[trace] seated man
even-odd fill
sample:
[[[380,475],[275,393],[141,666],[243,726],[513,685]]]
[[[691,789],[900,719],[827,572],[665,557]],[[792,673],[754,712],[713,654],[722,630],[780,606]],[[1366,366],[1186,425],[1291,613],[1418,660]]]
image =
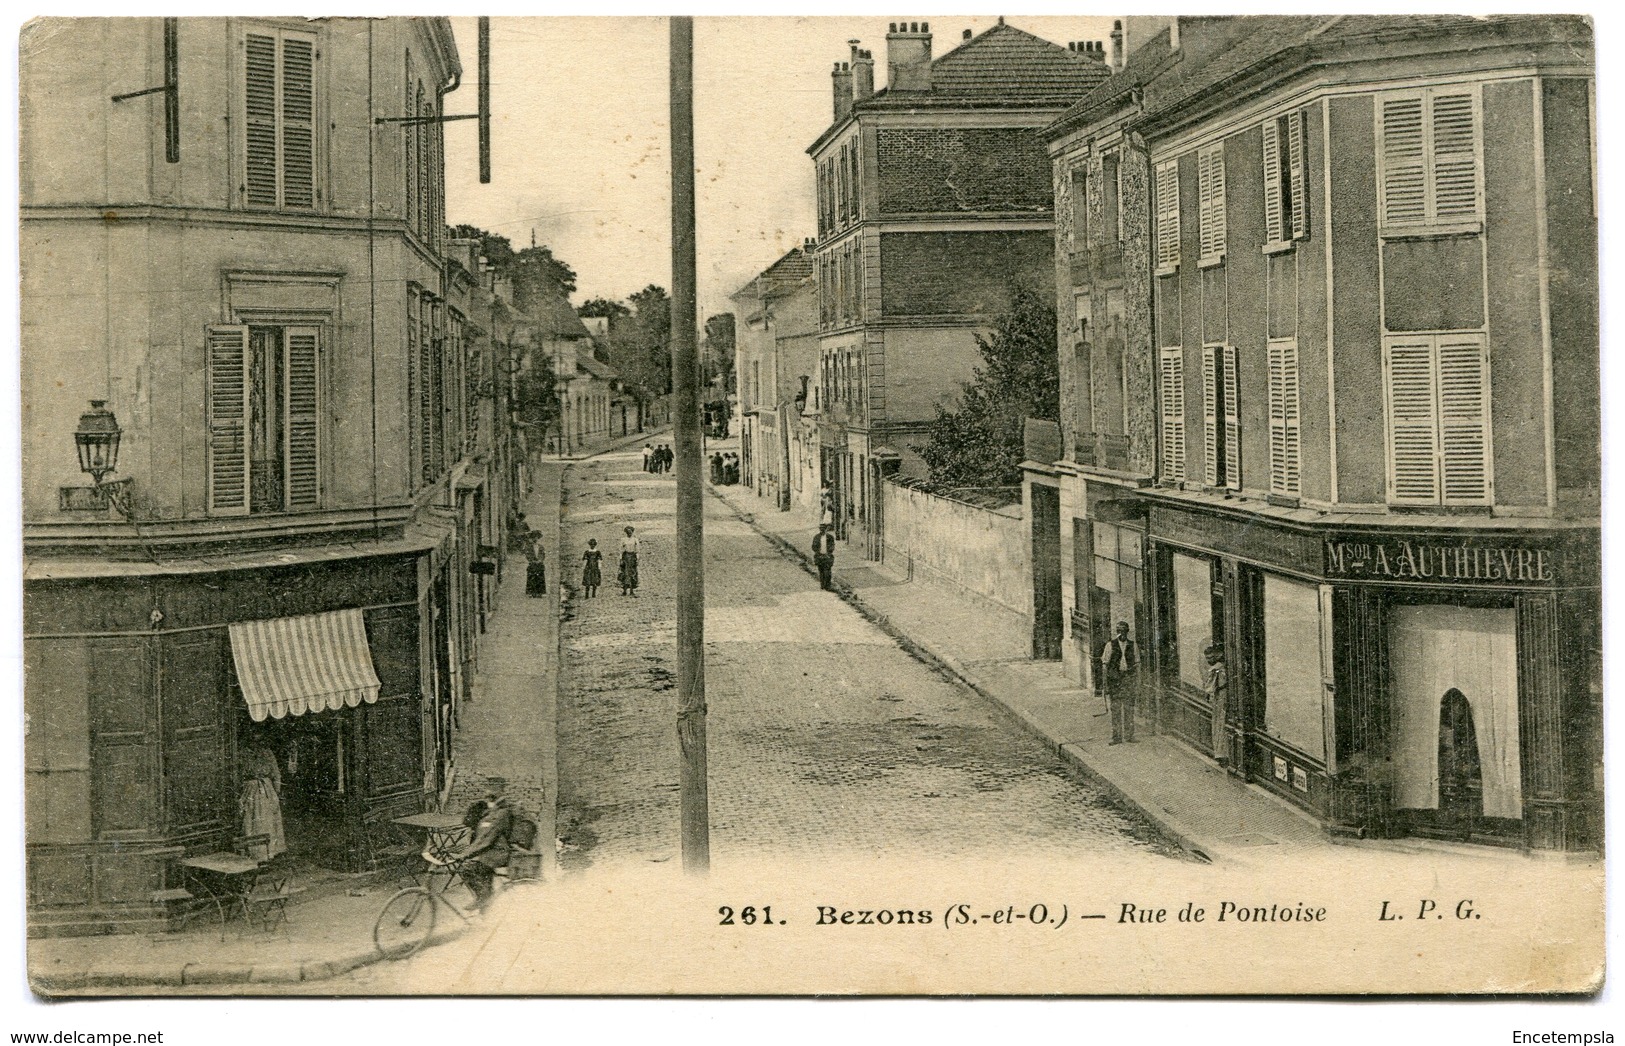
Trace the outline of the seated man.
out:
[[[513,823],[513,813],[507,797],[491,794],[486,797],[484,809],[473,829],[473,837],[469,843],[450,857],[459,864],[459,873],[474,895],[473,910],[482,912],[491,900],[496,869],[507,866],[510,854],[510,839]]]

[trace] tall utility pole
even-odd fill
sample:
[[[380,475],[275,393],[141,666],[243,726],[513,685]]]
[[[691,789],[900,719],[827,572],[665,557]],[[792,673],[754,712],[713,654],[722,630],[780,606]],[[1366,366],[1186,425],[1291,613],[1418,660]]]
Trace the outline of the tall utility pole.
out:
[[[704,559],[702,461],[699,372],[696,338],[695,170],[693,140],[692,18],[674,16],[670,22],[670,105],[672,197],[672,280],[671,319],[676,495],[678,702],[677,731],[680,749],[680,794],[683,867],[690,873],[705,873],[709,867],[709,836],[704,641]]]

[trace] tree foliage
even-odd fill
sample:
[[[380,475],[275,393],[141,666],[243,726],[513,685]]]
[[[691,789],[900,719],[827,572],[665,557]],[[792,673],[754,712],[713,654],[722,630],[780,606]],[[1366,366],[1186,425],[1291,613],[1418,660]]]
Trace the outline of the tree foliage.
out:
[[[555,386],[555,377],[550,359],[543,359],[520,374],[518,383],[516,408],[520,422],[536,433],[544,434],[558,427],[560,416],[560,406]]]
[[[964,383],[957,410],[937,406],[928,441],[921,451],[934,482],[954,486],[1006,486],[1020,484],[1025,418],[1059,419],[1059,377],[1054,304],[1024,285],[1012,287],[1007,308],[996,317],[989,337],[976,336],[983,364],[974,370],[972,381]]]
[[[731,312],[708,316],[704,325],[703,357],[705,382],[708,387],[716,386],[721,394],[725,395],[735,389],[735,355],[736,335],[735,316]]]
[[[577,290],[577,275],[568,264],[556,258],[549,247],[543,245],[528,247],[515,252],[509,239],[468,224],[453,226],[452,233],[455,238],[479,240],[483,255],[497,272],[512,282],[515,307],[527,311],[549,287],[556,288],[567,296]]]

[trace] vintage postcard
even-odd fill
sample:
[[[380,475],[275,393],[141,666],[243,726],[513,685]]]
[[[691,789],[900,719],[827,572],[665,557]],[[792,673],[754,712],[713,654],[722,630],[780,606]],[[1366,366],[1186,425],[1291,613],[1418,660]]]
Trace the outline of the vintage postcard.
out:
[[[795,17],[40,17],[19,32],[22,618],[28,987],[39,997],[237,995],[1593,995],[1605,976],[1596,47],[1583,15],[1131,15]]]

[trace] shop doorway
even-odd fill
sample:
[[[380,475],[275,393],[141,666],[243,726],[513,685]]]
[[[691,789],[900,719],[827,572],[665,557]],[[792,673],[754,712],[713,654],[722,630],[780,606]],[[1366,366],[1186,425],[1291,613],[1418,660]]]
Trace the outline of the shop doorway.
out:
[[[282,823],[289,856],[323,868],[347,868],[351,850],[349,805],[353,787],[351,714],[349,710],[319,712],[254,723],[244,709],[238,724],[238,750],[240,754],[260,749],[270,753],[279,774]]]
[[[1389,634],[1393,723],[1394,804],[1404,826],[1413,833],[1465,839],[1478,836],[1521,838],[1522,800],[1516,654],[1514,610],[1447,606],[1396,606],[1391,611]]]

